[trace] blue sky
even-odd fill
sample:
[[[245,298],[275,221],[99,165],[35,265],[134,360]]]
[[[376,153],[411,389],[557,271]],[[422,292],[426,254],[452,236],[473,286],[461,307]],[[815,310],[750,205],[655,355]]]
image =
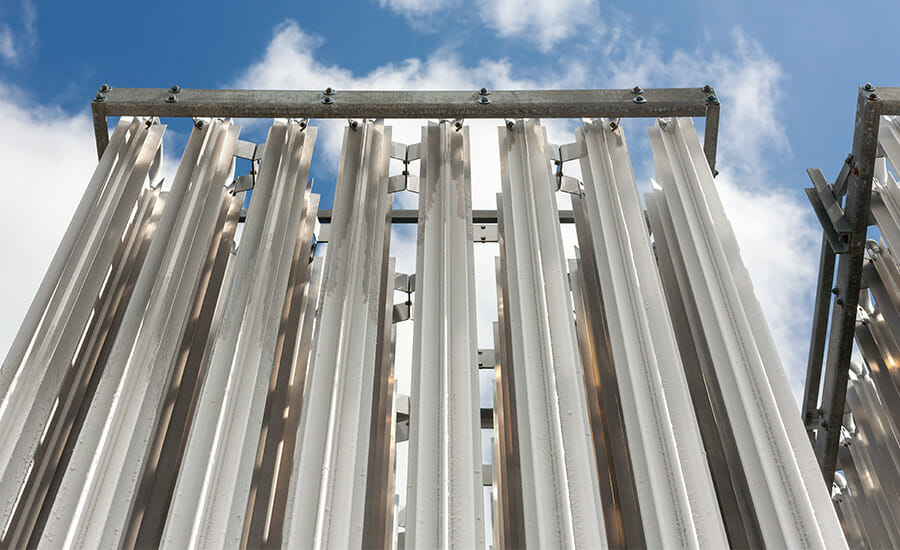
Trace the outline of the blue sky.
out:
[[[807,167],[819,167],[832,178],[849,150],[857,86],[866,83],[900,84],[900,65],[894,37],[880,23],[900,16],[897,2],[648,2],[613,3],[590,0],[537,1],[485,0],[473,7],[459,0],[362,0],[344,3],[315,2],[81,3],[2,0],[0,7],[0,158],[5,174],[0,183],[9,200],[0,227],[0,254],[6,267],[0,274],[0,353],[4,354],[94,166],[93,141],[88,105],[100,83],[126,87],[188,87],[325,88],[525,88],[654,87],[715,85],[723,102],[718,184],[795,390],[802,379],[819,236],[802,191]],[[326,203],[337,166],[338,133],[324,125],[313,170]],[[652,173],[644,121],[626,126],[637,178],[646,185]],[[186,129],[173,122],[167,135],[167,153],[175,160]],[[551,125],[551,140],[570,141],[571,122]],[[488,157],[472,161],[484,180],[496,179]],[[401,141],[416,141],[416,124],[396,128]],[[249,124],[244,138],[263,140],[265,126]],[[493,189],[475,190],[475,200],[491,201]],[[483,149],[497,149],[488,138]]]

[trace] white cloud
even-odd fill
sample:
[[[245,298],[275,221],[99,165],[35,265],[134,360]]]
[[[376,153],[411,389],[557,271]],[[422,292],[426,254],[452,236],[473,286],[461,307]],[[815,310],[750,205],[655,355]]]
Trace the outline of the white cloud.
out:
[[[586,27],[590,26],[595,36],[602,33],[603,27],[598,16],[597,2],[593,0],[495,0],[480,3],[480,14],[485,24],[494,29],[502,37],[516,37],[534,43],[543,51],[548,51],[557,43],[576,36]]]
[[[37,107],[14,88],[0,83],[0,150],[4,159],[4,174],[0,187],[5,198],[3,212],[0,218],[0,257],[4,266],[0,294],[0,354],[4,356],[83,193],[97,161],[91,121],[87,113],[71,116],[54,107]]]
[[[37,41],[36,25],[37,17],[36,9],[30,0],[23,0],[19,8],[16,20],[12,24],[5,18],[11,15],[3,12],[2,6],[0,6],[0,59],[7,64],[19,64],[24,56],[31,52],[36,45]]]
[[[423,59],[413,58],[378,67],[364,74],[321,62],[315,53],[322,40],[304,32],[296,23],[288,21],[277,28],[260,61],[247,68],[234,84],[240,87],[286,89],[335,87],[338,91],[350,89],[447,89],[568,87],[683,86],[709,82],[717,85],[723,102],[718,186],[795,391],[802,385],[810,302],[816,269],[817,233],[812,216],[800,193],[786,190],[764,160],[788,150],[784,129],[776,124],[781,74],[779,66],[759,45],[736,31],[733,50],[707,55],[702,44],[695,52],[678,51],[666,57],[652,41],[636,41],[623,26],[613,29],[616,40],[595,60],[562,60],[559,74],[545,73],[540,80],[517,77],[520,67],[505,59],[483,59],[472,65],[463,64],[452,50],[438,50]],[[0,350],[6,349],[54,251],[96,162],[90,120],[86,114],[71,116],[55,108],[36,108],[18,97],[15,89],[0,84],[0,120],[0,145],[6,157],[17,160],[7,170],[7,190],[23,208],[8,208],[0,221],[0,253],[17,267],[6,272],[0,292],[0,307],[6,314],[0,325]],[[499,185],[499,158],[495,121],[468,121],[472,135],[473,201],[476,208],[493,208]],[[318,151],[335,170],[326,176],[333,181],[338,159],[343,121],[316,122],[320,127]],[[409,143],[419,141],[419,121],[392,121],[394,140]],[[545,121],[552,143],[572,142],[571,121]],[[637,175],[642,178],[641,142],[647,141],[642,131],[629,134]],[[493,314],[493,295],[478,303],[482,320]],[[481,345],[490,345],[490,325],[482,322]],[[414,271],[412,262],[400,263],[400,270]],[[415,198],[405,198],[402,207],[413,207]],[[583,71],[584,62],[603,70]],[[492,262],[485,261],[484,271],[492,273]]]
[[[804,375],[811,295],[814,288],[818,244],[816,224],[801,192],[784,188],[785,177],[772,173],[772,159],[785,159],[790,152],[784,128],[778,123],[780,91],[783,75],[780,66],[760,45],[737,30],[732,33],[733,49],[710,52],[709,44],[699,44],[694,51],[679,50],[665,56],[656,41],[633,35],[626,22],[611,29],[609,41],[597,60],[563,59],[559,65],[562,74],[547,74],[540,80],[516,78],[520,69],[507,59],[483,59],[471,66],[464,65],[451,51],[440,50],[423,59],[409,59],[358,75],[342,67],[325,65],[318,61],[315,51],[322,41],[303,32],[293,21],[279,26],[262,59],[247,70],[238,82],[238,86],[283,89],[333,86],[339,89],[475,89],[483,85],[493,88],[588,87],[630,87],[636,84],[646,87],[698,86],[707,83],[715,85],[723,104],[720,129],[717,182],[759,297],[795,392],[799,394]],[[470,121],[472,142],[473,203],[476,208],[493,208],[499,185],[499,157],[496,139],[496,121]],[[651,173],[645,133],[630,131],[629,142],[638,178],[644,186]],[[329,163],[336,166],[340,148],[340,123],[325,124],[319,142]],[[573,142],[570,121],[545,121],[552,143]],[[395,141],[417,142],[420,122],[394,121]],[[492,314],[493,296],[479,302],[480,318]],[[490,341],[488,324],[479,331],[486,342]],[[585,71],[585,63],[591,63],[597,71]]]
[[[451,4],[452,0],[380,0],[381,7],[387,7],[393,11],[408,16],[420,16],[433,13],[441,10]]]
[[[493,30],[502,38],[513,38],[532,44],[545,53],[558,43],[574,37],[582,30],[589,27],[595,38],[603,32],[603,23],[599,16],[598,4],[596,0],[486,0],[478,3],[475,9],[482,24]],[[471,6],[459,0],[380,0],[380,4],[405,17],[419,29],[426,30],[431,27],[422,23],[432,21],[433,16],[454,17],[467,10]]]

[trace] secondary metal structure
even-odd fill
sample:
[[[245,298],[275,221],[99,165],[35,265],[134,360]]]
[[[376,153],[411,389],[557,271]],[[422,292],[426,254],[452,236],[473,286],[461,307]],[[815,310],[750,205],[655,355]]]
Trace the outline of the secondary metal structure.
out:
[[[900,166],[900,88],[877,88],[868,83],[859,89],[852,150],[834,183],[829,183],[819,169],[808,170],[813,186],[806,191],[824,229],[803,412],[826,482],[832,485],[833,496],[849,541],[857,547],[890,547],[900,545],[900,510],[897,506],[900,497],[900,375],[897,366],[900,337],[900,269],[897,262],[900,245],[900,190],[895,175]],[[852,360],[854,340],[863,362]]]
[[[103,86],[92,103],[100,162],[0,372],[0,547],[337,548],[845,547],[846,541],[787,384],[714,182],[719,103],[714,89],[397,92],[120,89]],[[469,118],[499,119],[500,182],[496,210],[473,210]],[[322,211],[310,182],[317,118],[347,118],[332,208]],[[649,118],[655,177],[641,198],[620,118]],[[159,117],[194,117],[194,125],[172,182],[163,191],[159,175],[164,127]],[[398,273],[391,252],[392,226],[416,223],[415,273]],[[479,348],[477,328],[483,289],[497,287],[493,348]],[[539,118],[583,119],[570,143],[551,145]],[[389,118],[427,119],[419,143],[394,143]],[[275,118],[263,143],[244,141],[235,118]],[[478,272],[473,248],[489,241],[499,250],[491,275]],[[481,409],[479,369],[493,369],[493,409]],[[418,210],[393,210],[397,193],[416,193]],[[411,349],[398,347],[397,323],[413,323]],[[567,258],[561,224],[575,224],[575,254]],[[397,395],[396,379],[409,375],[410,396]],[[491,430],[490,460],[484,462],[481,432]],[[251,160],[251,174],[236,175],[236,157]],[[691,118],[705,117],[703,145]],[[562,170],[577,160],[581,182]],[[571,198],[572,210],[558,209],[561,193]],[[406,472],[406,487],[396,487],[399,468]],[[121,116],[110,136],[106,117]]]

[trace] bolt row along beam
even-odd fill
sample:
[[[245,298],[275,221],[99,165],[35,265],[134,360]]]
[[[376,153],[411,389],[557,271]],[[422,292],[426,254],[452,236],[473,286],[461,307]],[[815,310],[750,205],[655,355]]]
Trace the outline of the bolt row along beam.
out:
[[[296,118],[500,118],[541,117],[545,118],[706,116],[704,148],[711,168],[715,171],[715,165],[720,106],[715,90],[709,85],[695,88],[643,89],[637,86],[629,90],[539,90],[493,91],[483,88],[477,91],[346,91],[329,88],[323,91],[227,90],[183,89],[177,86],[165,89],[113,88],[103,84],[92,102],[93,118],[98,154],[102,154],[108,141],[107,117],[123,115],[169,117]]]
[[[482,458],[480,428],[475,301],[475,285],[468,126],[457,130],[450,120],[422,128],[419,216],[416,277],[410,420],[406,542],[412,547],[445,548],[484,546],[483,502],[481,466]]]
[[[384,526],[392,523],[393,505],[367,498],[369,484],[379,484],[393,496],[392,468],[379,451],[392,443],[393,433],[380,425],[393,409],[393,387],[387,397],[379,394],[389,390],[380,380],[393,377],[392,362],[384,360],[390,337],[388,308],[392,303],[393,272],[387,257],[389,233],[390,199],[387,190],[391,130],[380,120],[368,120],[345,132],[336,190],[332,229],[323,276],[320,310],[308,372],[292,469],[294,473],[287,501],[283,544],[288,546],[350,548],[365,545],[387,546]]]

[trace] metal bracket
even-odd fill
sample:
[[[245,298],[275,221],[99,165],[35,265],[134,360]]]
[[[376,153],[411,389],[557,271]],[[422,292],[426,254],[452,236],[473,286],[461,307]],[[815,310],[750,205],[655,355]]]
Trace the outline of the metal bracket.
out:
[[[477,352],[477,365],[479,369],[492,369],[496,367],[495,350],[491,348],[480,348]]]
[[[395,304],[394,303],[392,315],[393,323],[397,323],[403,321],[413,318],[412,295],[415,291],[416,279],[416,274],[410,274],[396,273],[394,281],[394,290],[407,293],[407,301]]]
[[[392,322],[396,323],[408,320],[413,318],[412,302],[408,301],[399,303],[393,305]]]
[[[409,437],[410,407],[410,399],[408,395],[401,394],[397,394],[395,404],[396,402],[396,442],[407,441]]]
[[[330,224],[320,224],[317,219],[316,228],[314,233],[317,243],[328,243],[330,236],[331,228]]]
[[[585,154],[583,146],[577,142],[560,145],[549,144],[550,150],[550,156],[557,168],[556,175],[556,191],[563,191],[572,194],[579,195],[581,192],[581,183],[578,179],[563,174],[563,163],[582,158]]]
[[[252,173],[240,176],[234,180],[233,185],[232,194],[236,194],[242,192],[253,189],[255,185],[255,173],[251,172]]]
[[[253,161],[258,160],[262,158],[265,146],[265,143],[258,144],[244,140],[238,140],[234,152],[234,156],[237,157]]]
[[[408,145],[397,142],[391,142],[391,158],[402,161],[404,168],[400,175],[389,176],[388,192],[393,193],[405,190],[415,193],[419,193],[419,179],[417,175],[410,174],[409,169],[410,162],[420,159],[420,143],[416,143]]]
[[[805,190],[811,204],[823,228],[825,237],[836,254],[842,254],[848,252],[852,229],[832,185],[827,182],[820,169],[808,169],[807,172],[814,186]]]
[[[494,223],[488,224],[476,224],[473,228],[473,242],[480,243],[495,242],[499,242],[499,233],[498,224]]]

